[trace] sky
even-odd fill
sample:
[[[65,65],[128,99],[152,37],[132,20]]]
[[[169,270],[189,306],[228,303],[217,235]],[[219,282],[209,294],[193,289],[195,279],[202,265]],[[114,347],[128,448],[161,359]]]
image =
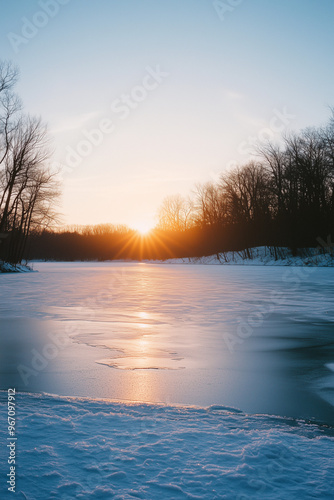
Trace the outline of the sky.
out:
[[[12,60],[20,69],[20,80],[16,88],[24,103],[25,111],[40,116],[48,125],[53,150],[52,167],[61,168],[62,190],[60,210],[64,224],[92,224],[105,223],[124,224],[143,230],[155,225],[157,210],[165,196],[176,194],[189,195],[198,183],[217,181],[221,172],[249,160],[254,143],[269,139],[277,141],[282,133],[325,124],[330,114],[328,107],[334,104],[334,70],[333,59],[334,37],[334,1],[328,0],[101,0],[0,0],[0,59]]]

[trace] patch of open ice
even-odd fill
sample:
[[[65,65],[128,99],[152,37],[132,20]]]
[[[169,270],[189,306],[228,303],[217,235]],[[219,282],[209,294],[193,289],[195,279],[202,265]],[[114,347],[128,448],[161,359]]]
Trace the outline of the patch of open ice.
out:
[[[239,408],[230,407],[219,405],[212,405],[207,408],[208,411],[224,411],[234,413],[243,413],[242,410],[238,409]]]
[[[134,357],[128,356],[126,357],[122,357],[105,359],[97,360],[96,362],[110,367],[125,370],[148,370],[146,369],[155,370],[178,370],[183,369],[186,367],[176,364],[174,359],[169,359],[165,357],[160,358],[144,357]],[[178,363],[182,360],[178,359]]]

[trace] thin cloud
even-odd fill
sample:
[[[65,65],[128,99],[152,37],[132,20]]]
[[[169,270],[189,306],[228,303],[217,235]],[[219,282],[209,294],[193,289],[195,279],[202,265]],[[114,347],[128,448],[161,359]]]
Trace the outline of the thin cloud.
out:
[[[58,134],[75,130],[80,129],[86,124],[99,116],[99,112],[89,112],[91,113],[86,113],[74,116],[63,117],[59,120],[57,125],[49,131],[54,134]]]

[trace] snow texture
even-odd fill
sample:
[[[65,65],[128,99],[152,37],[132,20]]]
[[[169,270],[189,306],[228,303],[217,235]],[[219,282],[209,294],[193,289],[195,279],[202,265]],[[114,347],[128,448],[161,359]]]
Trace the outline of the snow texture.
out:
[[[216,406],[206,408],[139,404],[126,404],[108,401],[58,397],[47,395],[19,394],[17,398],[18,413],[17,424],[18,473],[16,498],[35,499],[163,499],[229,499],[233,500],[264,499],[287,500],[312,498],[333,499],[334,481],[333,438],[330,434],[330,429],[301,421],[263,415],[250,416],[232,409]],[[6,392],[0,392],[1,419],[0,434],[6,439]],[[1,477],[7,473],[6,450],[1,446]],[[7,492],[1,498],[10,498],[11,493]]]

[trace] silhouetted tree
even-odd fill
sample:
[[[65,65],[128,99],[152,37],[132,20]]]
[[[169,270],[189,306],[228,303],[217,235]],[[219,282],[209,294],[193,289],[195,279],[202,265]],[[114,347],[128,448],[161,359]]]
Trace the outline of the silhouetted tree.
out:
[[[203,185],[197,185],[195,194],[196,220],[197,224],[204,226],[211,225],[223,225],[227,220],[227,203],[221,186],[211,182]]]
[[[165,197],[158,212],[158,228],[169,231],[184,231],[190,227],[192,223],[193,206],[191,201],[184,198],[180,195]]]
[[[29,231],[33,228],[48,226],[55,217],[53,206],[54,202],[58,195],[58,191],[55,179],[55,174],[49,171],[47,164],[49,152],[46,130],[40,120],[21,113],[21,103],[12,90],[17,78],[17,71],[10,63],[0,63],[0,207],[0,233],[4,233],[8,236],[1,248],[1,258],[12,263],[17,263],[21,261]]]

